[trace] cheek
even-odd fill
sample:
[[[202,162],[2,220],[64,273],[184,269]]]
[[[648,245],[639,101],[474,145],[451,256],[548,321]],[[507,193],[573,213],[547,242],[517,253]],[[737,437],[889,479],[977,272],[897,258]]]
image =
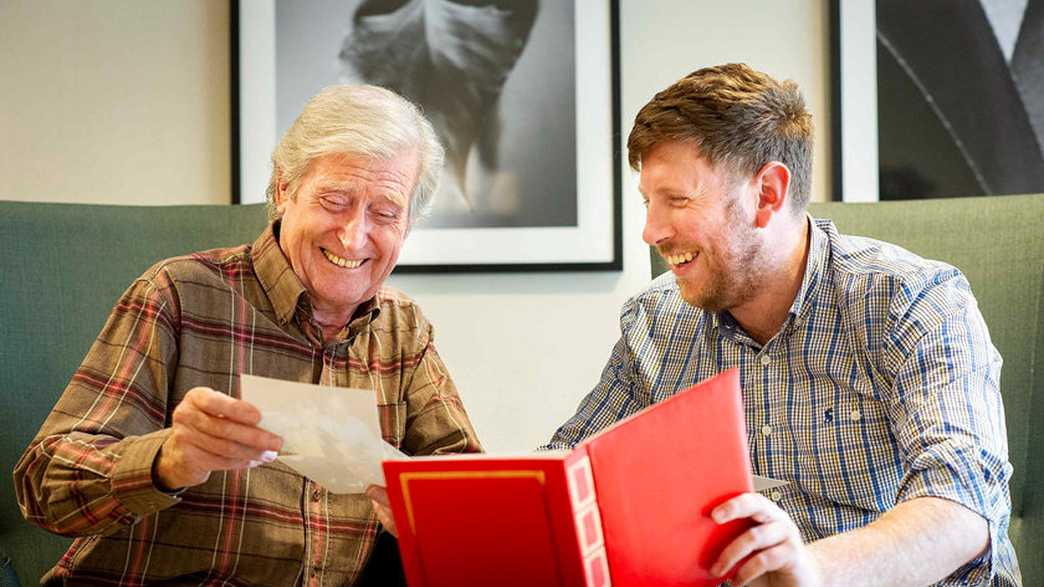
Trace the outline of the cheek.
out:
[[[749,268],[742,261],[742,242],[734,239],[724,240],[717,243],[714,253],[714,261],[719,270],[730,273],[743,272],[749,271]]]
[[[395,265],[404,240],[402,232],[394,229],[390,229],[380,234],[376,240],[378,252],[381,258],[381,265],[385,268],[390,265]]]
[[[689,218],[684,225],[684,232],[687,242],[695,246],[701,251],[713,248],[715,236],[716,227],[699,219]]]

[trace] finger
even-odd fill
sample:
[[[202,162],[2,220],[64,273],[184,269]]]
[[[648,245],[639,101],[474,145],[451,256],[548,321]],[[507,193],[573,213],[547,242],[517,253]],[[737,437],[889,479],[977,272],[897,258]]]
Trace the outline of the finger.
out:
[[[265,462],[272,462],[277,456],[277,452],[261,446],[251,445],[245,445],[230,439],[211,435],[185,422],[177,422],[174,428],[174,434],[178,443],[196,448],[209,454],[226,459],[245,462],[252,460],[259,460]]]
[[[270,460],[266,458],[256,460],[252,460],[236,458],[231,458],[209,453],[202,449],[197,449],[206,456],[199,461],[206,464],[207,471],[219,471],[245,469],[252,469],[271,462],[274,458]]]
[[[371,499],[371,502],[375,512],[381,525],[390,533],[397,538],[397,528],[392,514],[390,510],[381,504]]]
[[[766,574],[783,569],[798,554],[794,544],[789,542],[784,543],[760,552],[745,562],[737,571],[734,582],[738,585],[745,585]]]
[[[371,504],[375,511],[378,517],[382,524],[387,525],[387,521],[392,517],[390,511],[382,504],[371,499]]]
[[[174,411],[173,420],[175,425],[186,425],[208,436],[232,441],[244,446],[253,448],[259,451],[271,450],[278,451],[282,446],[282,439],[277,435],[256,427],[242,424],[225,418],[211,416],[207,413],[199,410],[187,409]]]
[[[190,442],[181,440],[175,442],[172,450],[176,453],[175,457],[179,465],[179,469],[191,471],[206,472],[244,468],[251,467],[251,459],[231,458],[220,454],[216,454]]]
[[[723,576],[730,569],[750,554],[762,550],[773,547],[785,541],[790,535],[788,527],[781,522],[772,522],[767,524],[763,524],[752,527],[732,541],[722,552],[715,563],[711,568],[711,573],[717,576]]]
[[[212,416],[224,418],[250,426],[255,426],[261,421],[261,415],[259,410],[249,402],[231,397],[225,394],[217,392],[210,388],[198,387],[189,391],[183,400]]]
[[[733,520],[745,518],[753,518],[756,522],[764,524],[776,520],[790,519],[775,503],[757,493],[746,493],[735,497],[716,507],[711,513],[711,517],[720,525]]]
[[[386,508],[390,508],[390,502],[385,488],[377,485],[369,485],[366,490],[366,494],[370,499]]]

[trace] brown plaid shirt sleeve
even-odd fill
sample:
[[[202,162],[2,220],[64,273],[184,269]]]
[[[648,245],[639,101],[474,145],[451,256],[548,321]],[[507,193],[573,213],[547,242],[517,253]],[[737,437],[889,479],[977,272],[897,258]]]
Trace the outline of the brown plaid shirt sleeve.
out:
[[[374,393],[385,439],[411,455],[477,451],[481,449],[454,385],[435,348],[431,326],[411,300],[393,290],[382,290],[360,310],[336,340],[325,344],[316,336],[307,295],[279,248],[271,226],[253,244],[165,260],[147,271],[118,301],[101,333],[15,470],[16,492],[26,519],[53,532],[80,537],[47,576],[46,580],[128,585],[165,581],[169,584],[282,585],[306,584],[351,585],[365,565],[379,526],[365,496],[332,494],[278,462],[253,469],[213,473],[207,482],[172,497],[153,485],[150,467],[165,437],[173,409],[190,388],[204,386],[238,396],[240,373],[349,388],[343,393]]]

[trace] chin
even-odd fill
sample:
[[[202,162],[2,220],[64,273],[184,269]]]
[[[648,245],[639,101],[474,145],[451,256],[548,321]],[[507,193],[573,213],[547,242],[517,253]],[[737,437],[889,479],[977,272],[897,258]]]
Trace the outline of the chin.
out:
[[[680,294],[684,301],[690,305],[713,313],[720,312],[725,306],[717,293],[691,285],[679,280]]]
[[[678,280],[678,283],[680,294],[684,301],[690,305],[702,308],[704,307],[704,298],[701,291],[695,287],[682,280]]]

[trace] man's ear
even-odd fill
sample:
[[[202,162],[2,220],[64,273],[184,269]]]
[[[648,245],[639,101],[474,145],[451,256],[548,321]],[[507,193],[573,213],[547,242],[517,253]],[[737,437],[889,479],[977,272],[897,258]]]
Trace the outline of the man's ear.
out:
[[[283,214],[286,202],[290,197],[287,188],[287,182],[285,181],[281,170],[277,170],[275,186],[273,197],[275,208],[279,215]]]
[[[791,173],[786,165],[778,161],[772,161],[765,164],[755,175],[755,185],[758,190],[758,197],[755,218],[755,225],[759,228],[765,228],[774,215],[784,210],[784,206],[788,204]]]

